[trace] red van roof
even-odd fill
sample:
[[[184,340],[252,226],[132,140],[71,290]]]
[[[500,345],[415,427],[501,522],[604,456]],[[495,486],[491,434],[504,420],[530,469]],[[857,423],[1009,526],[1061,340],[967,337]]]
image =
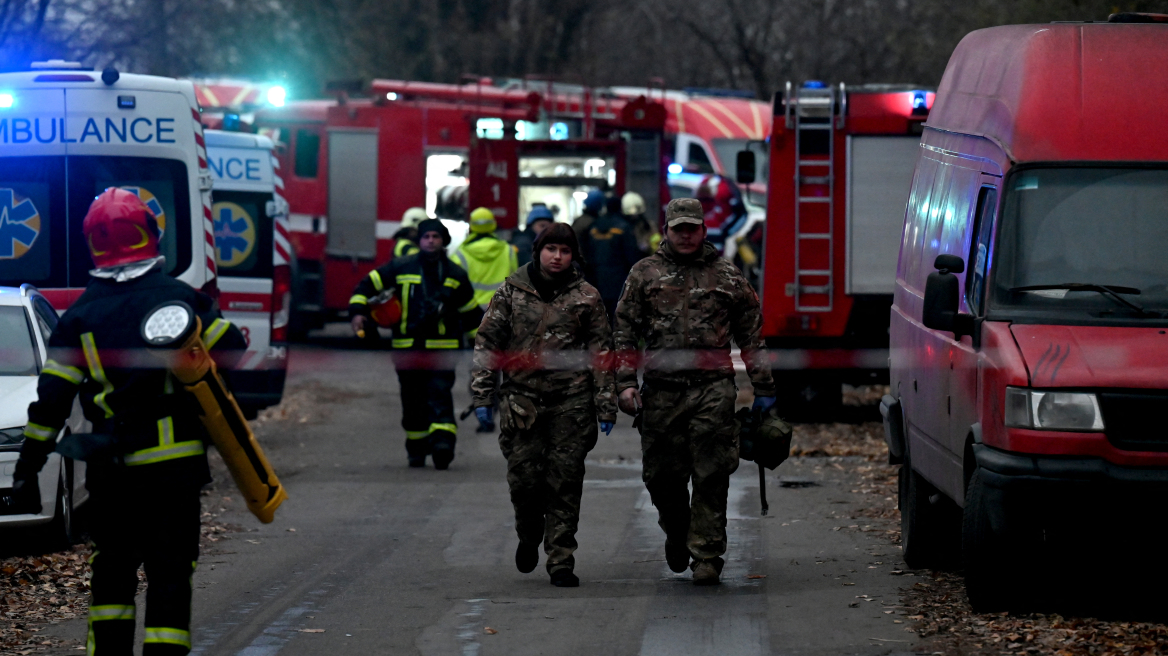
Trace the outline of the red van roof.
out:
[[[1051,161],[1168,161],[1168,25],[1092,23],[1002,26],[972,32],[960,42],[947,65],[927,127],[987,137],[1000,145],[1014,162]]]

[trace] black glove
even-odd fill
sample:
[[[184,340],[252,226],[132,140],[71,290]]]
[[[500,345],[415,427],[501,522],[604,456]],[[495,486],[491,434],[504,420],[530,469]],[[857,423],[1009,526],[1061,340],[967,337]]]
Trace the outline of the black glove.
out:
[[[28,477],[14,477],[11,493],[0,498],[0,513],[7,514],[40,514],[42,507],[38,477],[35,473]]]

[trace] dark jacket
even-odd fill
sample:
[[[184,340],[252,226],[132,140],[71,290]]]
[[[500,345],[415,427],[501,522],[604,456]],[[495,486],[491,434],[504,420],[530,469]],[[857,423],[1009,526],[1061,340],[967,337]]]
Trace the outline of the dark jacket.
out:
[[[520,268],[532,261],[533,257],[532,249],[537,235],[530,225],[523,230],[514,234],[511,239],[511,244],[516,248],[517,261]]]
[[[596,220],[581,241],[582,254],[586,263],[585,272],[588,281],[596,287],[605,301],[614,307],[609,308],[610,315],[615,309],[615,301],[619,298],[626,278],[633,265],[644,256],[638,247],[633,229],[621,215],[605,214]]]
[[[361,315],[370,318],[368,300],[385,291],[392,291],[401,302],[402,312],[400,324],[394,327],[393,348],[436,349],[455,349],[461,347],[462,328],[459,309],[473,298],[473,289],[464,269],[449,260],[443,252],[429,259],[422,252],[394,259],[373,271],[358,283],[350,300],[349,316]]]
[[[18,468],[38,472],[56,445],[55,438],[71,414],[74,398],[79,394],[82,408],[95,433],[115,435],[126,467],[90,463],[88,477],[91,491],[106,476],[139,478],[170,486],[201,486],[210,481],[204,443],[206,435],[200,421],[197,402],[171,377],[156,354],[150,351],[140,335],[140,325],[150,311],[168,301],[183,301],[193,308],[202,322],[203,340],[224,369],[231,367],[247,346],[241,331],[222,318],[212,298],[157,270],[124,282],[96,278],[60,320],[49,341],[49,358],[38,380],[38,400],[28,407],[29,422]]]

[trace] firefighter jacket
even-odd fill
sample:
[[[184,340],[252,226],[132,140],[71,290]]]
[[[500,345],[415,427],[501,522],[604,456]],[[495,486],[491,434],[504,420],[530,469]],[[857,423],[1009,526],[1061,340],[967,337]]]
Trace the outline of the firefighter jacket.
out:
[[[404,228],[394,233],[393,238],[395,241],[393,252],[393,257],[396,258],[417,253],[421,250],[417,245],[417,230],[413,228]]]
[[[29,420],[17,468],[20,476],[37,473],[56,446],[56,438],[72,411],[74,397],[79,394],[83,411],[96,433],[114,435],[125,469],[102,463],[89,463],[88,475],[91,491],[106,476],[146,480],[169,486],[201,486],[210,481],[205,449],[206,434],[199,417],[199,406],[166,369],[157,352],[150,351],[140,334],[141,323],[154,308],[170,300],[188,303],[201,320],[203,341],[226,370],[232,367],[247,345],[241,331],[222,318],[212,298],[156,269],[129,281],[92,278],[83,294],[61,318],[49,341],[49,357],[38,380],[38,399],[28,407]]]
[[[645,348],[644,377],[646,384],[675,389],[735,376],[730,354],[732,339],[739,346],[756,396],[775,396],[775,387],[760,334],[762,321],[758,296],[741,272],[730,262],[719,256],[714,246],[707,242],[699,252],[689,257],[679,256],[665,240],[656,253],[633,266],[616,310],[613,346],[617,354],[617,392],[637,386],[637,358],[639,354],[639,341],[643,339]]]
[[[465,269],[474,290],[473,303],[469,303],[461,310],[470,311],[477,307],[485,311],[492,297],[508,277],[518,269],[517,252],[515,248],[492,233],[472,235],[459,245],[453,256],[454,261]],[[474,326],[468,326],[468,330],[472,330]]]
[[[581,245],[586,265],[586,279],[597,288],[606,302],[615,302],[620,296],[626,278],[632,266],[644,256],[639,250],[632,228],[621,215],[606,214],[596,220],[585,235]]]
[[[493,406],[496,399],[496,371],[503,370],[503,390],[524,395],[544,404],[554,403],[581,392],[592,392],[599,421],[616,421],[615,393],[611,368],[611,335],[606,312],[598,291],[585,280],[579,268],[574,267],[569,281],[557,290],[549,301],[542,299],[533,281],[535,263],[530,263],[512,274],[491,300],[476,337],[472,378],[473,403],[477,407]]]
[[[374,270],[358,283],[350,300],[349,311],[351,316],[361,315],[370,318],[368,300],[385,291],[392,291],[401,302],[401,320],[394,330],[393,347],[407,349],[456,349],[461,347],[462,330],[460,309],[472,300],[473,292],[465,271],[441,253],[431,255],[420,253],[397,258]]]

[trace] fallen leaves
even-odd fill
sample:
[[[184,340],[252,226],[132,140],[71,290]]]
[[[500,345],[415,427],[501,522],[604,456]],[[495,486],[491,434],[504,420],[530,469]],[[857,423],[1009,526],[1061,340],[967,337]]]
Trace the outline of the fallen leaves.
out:
[[[79,546],[70,551],[52,554],[7,558],[0,561],[0,653],[29,653],[42,647],[64,644],[62,640],[48,639],[38,635],[44,624],[84,616],[88,607],[88,548]]]
[[[484,633],[490,635],[494,635],[498,633],[498,631],[497,630],[490,627],[485,627],[484,629]]]

